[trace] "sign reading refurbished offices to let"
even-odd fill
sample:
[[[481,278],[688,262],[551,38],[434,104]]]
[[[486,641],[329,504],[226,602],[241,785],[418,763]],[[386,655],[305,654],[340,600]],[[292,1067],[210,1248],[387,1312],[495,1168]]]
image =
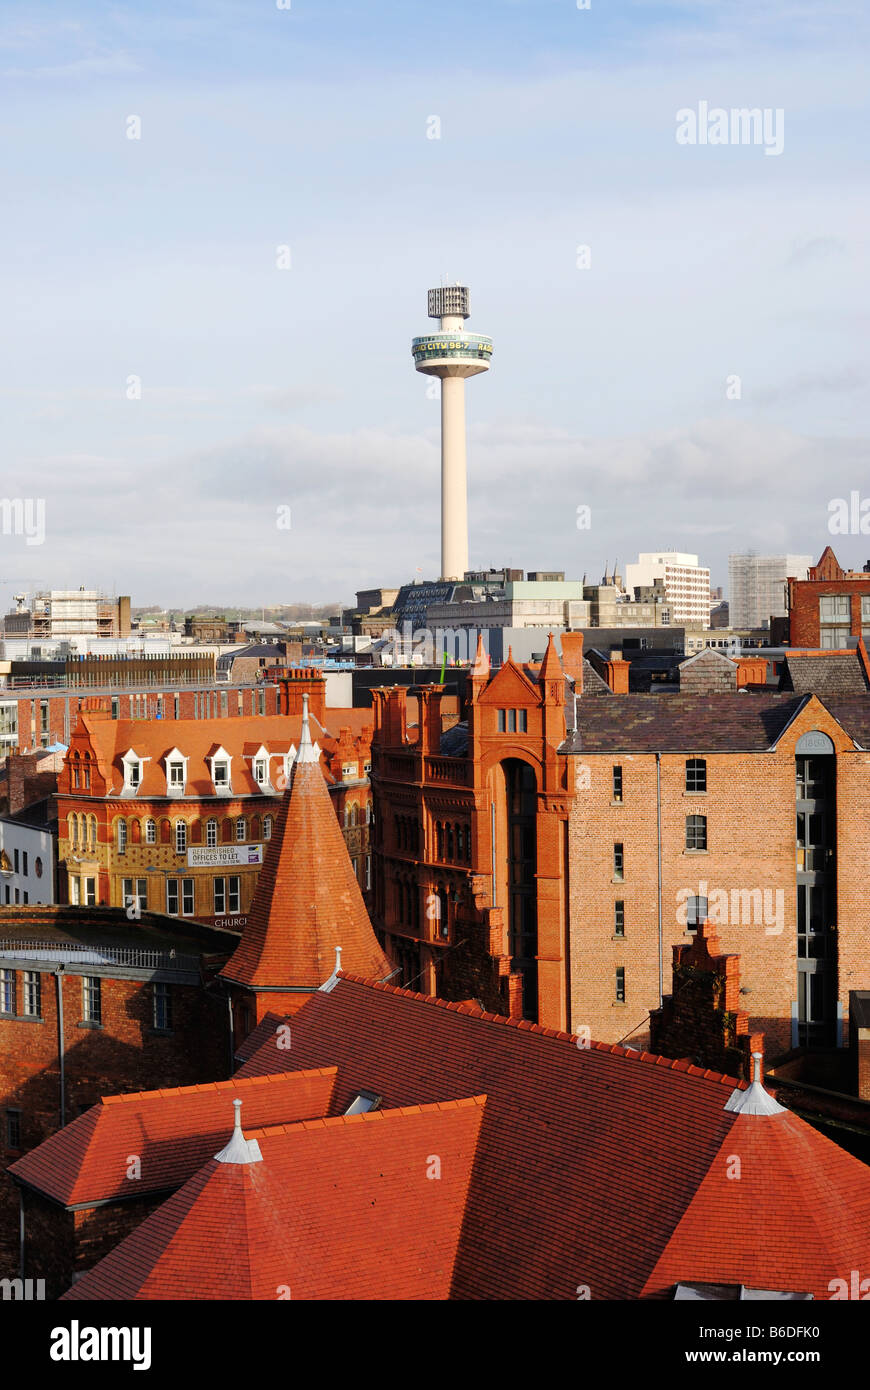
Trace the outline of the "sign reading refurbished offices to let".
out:
[[[263,844],[256,845],[229,845],[211,848],[201,847],[189,847],[188,852],[188,867],[216,868],[259,865],[263,862]]]

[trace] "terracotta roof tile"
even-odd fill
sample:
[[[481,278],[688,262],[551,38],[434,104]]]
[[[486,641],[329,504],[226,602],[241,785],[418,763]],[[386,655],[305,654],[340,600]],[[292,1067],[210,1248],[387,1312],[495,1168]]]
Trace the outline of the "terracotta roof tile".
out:
[[[485,1100],[481,1096],[445,1112],[440,1106],[414,1107],[263,1131],[258,1138],[263,1161],[245,1164],[210,1162],[64,1295],[65,1300],[139,1299],[296,1300],[445,1299],[449,1294]],[[434,1153],[441,1159],[439,1180],[427,1179],[427,1164]]]
[[[336,1068],[327,1066],[270,1077],[236,1077],[219,1083],[107,1097],[9,1167],[13,1176],[64,1205],[70,1206],[170,1189],[187,1180],[227,1140],[232,1129],[232,1099],[242,1099],[245,1124],[260,1125],[279,1120],[290,1121],[324,1113],[332,1107]],[[126,1175],[130,1155],[140,1157],[141,1175],[133,1181]]]

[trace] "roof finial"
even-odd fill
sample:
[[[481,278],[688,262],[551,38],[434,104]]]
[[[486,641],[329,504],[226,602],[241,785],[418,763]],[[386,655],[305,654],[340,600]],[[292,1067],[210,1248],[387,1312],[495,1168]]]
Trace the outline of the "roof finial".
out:
[[[319,992],[331,993],[338,981],[338,974],[341,968],[341,957],[342,947],[336,944],[335,951],[335,965],[332,973],[328,980],[321,985]]]
[[[303,714],[299,748],[295,759],[295,763],[319,763],[320,749],[316,742],[312,743],[310,735],[309,716],[308,708],[309,696],[307,692],[303,696]]]
[[[761,1078],[762,1052],[752,1052],[753,1076],[751,1085],[746,1089],[735,1088],[724,1108],[726,1111],[750,1115],[769,1116],[787,1112],[763,1086]]]
[[[262,1161],[262,1156],[257,1140],[246,1140],[241,1126],[241,1099],[235,1098],[233,1102],[234,1110],[234,1126],[232,1135],[227,1145],[218,1153],[214,1157],[217,1162],[229,1164],[247,1164]]]

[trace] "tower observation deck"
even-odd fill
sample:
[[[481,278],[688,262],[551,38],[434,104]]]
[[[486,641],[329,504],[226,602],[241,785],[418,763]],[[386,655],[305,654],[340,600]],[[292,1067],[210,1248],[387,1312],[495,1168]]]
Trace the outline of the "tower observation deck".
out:
[[[440,320],[440,331],[412,339],[412,351],[417,371],[439,377],[441,381],[441,444],[442,480],[441,579],[462,579],[468,567],[467,477],[464,379],[488,370],[493,349],[491,337],[465,331],[464,322],[470,315],[469,288],[456,284],[428,290],[428,316]]]

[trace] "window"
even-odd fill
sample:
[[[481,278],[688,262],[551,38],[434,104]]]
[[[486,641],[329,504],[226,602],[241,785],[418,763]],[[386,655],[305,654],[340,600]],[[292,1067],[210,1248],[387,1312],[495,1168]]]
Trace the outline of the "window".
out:
[[[691,815],[686,817],[686,836],[685,840],[686,850],[707,850],[707,817],[698,815]]]
[[[172,1003],[169,984],[164,983],[156,983],[152,986],[153,992],[153,1026],[155,1030],[164,1031],[170,1031],[172,1027]]]
[[[505,732],[506,728],[506,711],[503,709],[498,709],[497,714],[497,726],[498,732]]]
[[[206,843],[207,847],[216,847],[218,842],[218,824],[215,819],[211,819],[207,822],[206,829]]]
[[[220,713],[222,717],[226,717],[228,713],[228,692],[224,690],[220,692]]]
[[[369,1112],[380,1108],[382,1097],[376,1093],[370,1091],[360,1090],[355,1096],[349,1107],[343,1114],[348,1115],[354,1115]]]
[[[622,938],[625,934],[625,924],[624,901],[620,900],[615,902],[614,907],[614,935]]]
[[[16,974],[14,970],[4,969],[0,971],[0,1014],[4,1015],[15,1016],[16,1012]]]
[[[116,696],[111,696],[111,716],[112,720],[118,720],[120,717],[120,697]]]
[[[101,1025],[101,982],[99,977],[83,977],[82,981],[83,997],[83,1021]]]
[[[141,762],[135,759],[130,761],[126,764],[127,782],[128,787],[138,788],[141,781]]]
[[[214,914],[221,917],[226,911],[226,880],[222,877],[216,877],[213,884],[214,898]]]
[[[213,763],[213,781],[216,788],[225,788],[229,786],[229,768],[226,762],[221,761]]]
[[[117,826],[117,848],[119,854],[125,854],[127,846],[127,826],[125,820],[119,820]]]
[[[138,911],[147,908],[147,880],[141,879],[124,878],[123,883],[123,905],[126,909],[134,905]]]
[[[167,913],[174,916],[178,915],[178,880],[175,878],[167,878]]]
[[[152,819],[147,819],[145,825],[145,840],[146,844],[155,844],[157,840],[157,831],[156,822]]]
[[[371,855],[367,853],[365,860],[365,889],[370,891],[372,884],[371,859]]]
[[[507,732],[516,732],[516,710],[511,709],[507,711]]]
[[[517,728],[519,732],[527,732],[527,711],[523,709],[517,711]]]
[[[829,626],[820,628],[820,650],[844,650],[848,645],[850,630],[846,627],[839,627]]]
[[[41,977],[38,971],[24,971],[23,976],[24,989],[23,1004],[24,1015],[30,1017],[41,1017]]]
[[[612,769],[612,801],[620,803],[623,801],[623,778],[621,765],[614,765]]]
[[[185,821],[179,820],[175,826],[175,850],[177,854],[182,854],[186,852],[187,846],[187,826]]]
[[[624,856],[622,843],[614,843],[613,866],[613,878],[621,882],[624,877]]]
[[[707,920],[708,912],[708,901],[706,897],[698,896],[691,896],[687,902],[687,918],[686,925],[688,931],[694,931],[702,923]]]
[[[254,775],[255,781],[262,786],[267,780],[267,764],[264,758],[259,758],[254,760]]]
[[[95,815],[91,815],[89,818],[90,840],[91,849],[96,849],[97,841],[97,819]]]
[[[184,878],[182,881],[182,914],[186,916],[192,916],[194,912],[194,882],[193,878]]]
[[[71,877],[69,880],[70,902],[73,905],[79,905],[80,901],[80,881],[78,877]],[[6,901],[8,904],[10,897],[8,884],[5,891]]]
[[[615,973],[615,999],[617,1003],[625,1003],[625,967],[617,967]]]
[[[13,852],[14,854],[14,872],[18,873],[20,869],[19,849],[15,848]]]
[[[239,817],[236,822],[236,838],[237,842],[244,842],[247,837],[247,823],[245,817]]]
[[[263,823],[263,836],[264,840],[268,840],[271,838],[273,821],[271,816],[265,816]]]
[[[27,876],[28,872],[28,851],[22,851],[22,871],[23,875]]]
[[[173,698],[174,704],[174,717],[177,721],[180,717],[180,697],[178,693],[176,693]]]
[[[180,788],[184,786],[184,762],[174,761],[168,765],[169,777],[169,786],[175,788]]]
[[[97,901],[96,891],[97,887],[97,881],[95,877],[88,877],[84,879],[85,891],[85,906],[95,906]]]
[[[21,1111],[10,1109],[6,1111],[6,1144],[8,1148],[18,1150],[21,1146],[21,1138],[20,1121]]]
[[[228,909],[230,913],[238,913],[240,910],[240,880],[239,876],[230,876],[228,880]]]
[[[257,691],[258,701],[258,714],[264,716],[266,712],[265,705],[265,689],[261,689]]]
[[[685,791],[694,793],[707,792],[706,759],[695,759],[686,760],[685,771]]]
[[[845,621],[848,625],[850,617],[849,595],[829,595],[820,597],[819,602],[819,618],[821,624],[841,622]]]

